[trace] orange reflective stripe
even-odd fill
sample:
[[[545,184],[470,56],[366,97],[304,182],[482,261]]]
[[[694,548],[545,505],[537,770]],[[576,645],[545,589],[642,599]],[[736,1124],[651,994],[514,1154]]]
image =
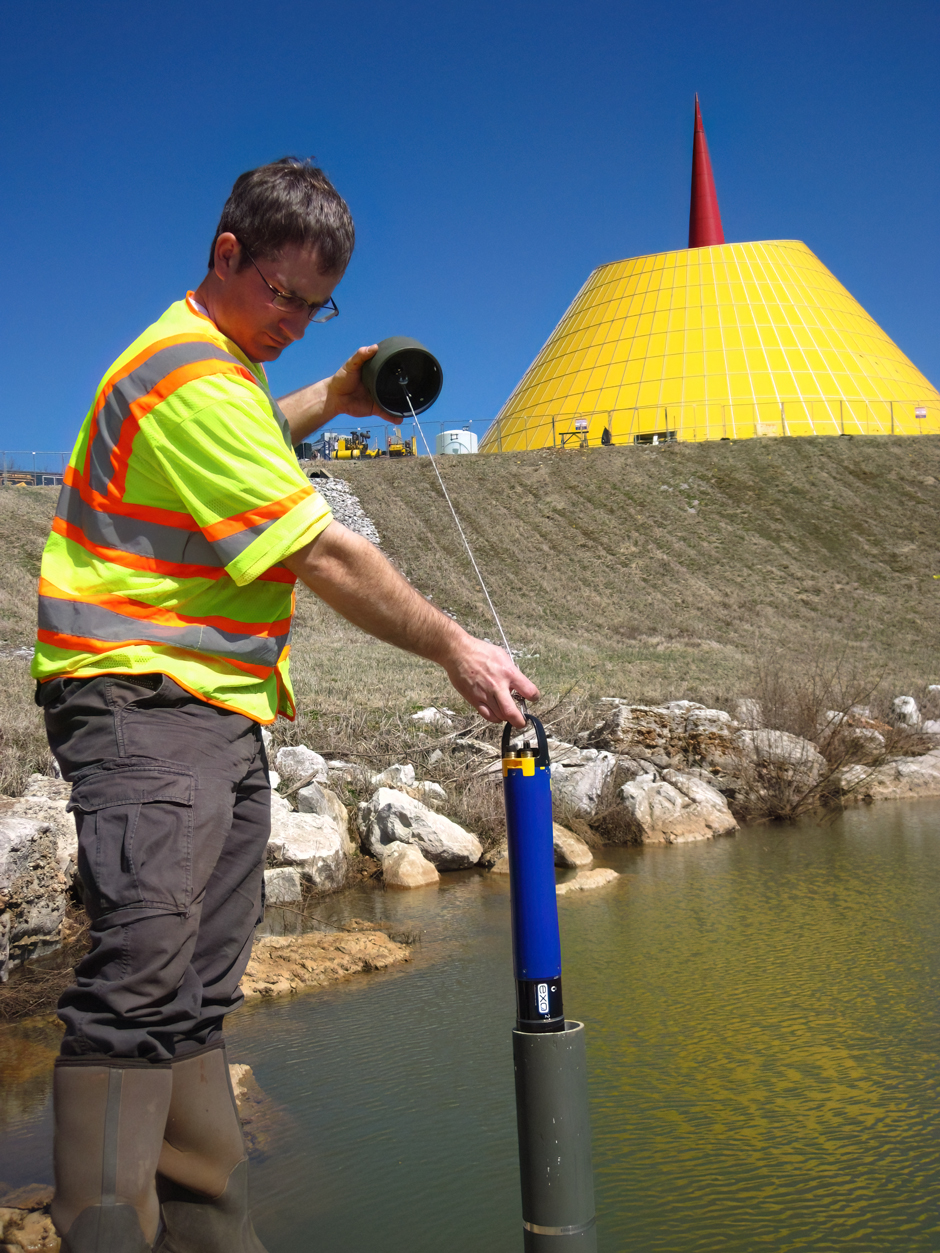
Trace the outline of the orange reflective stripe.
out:
[[[256,581],[262,581],[277,582],[292,585],[296,584],[297,579],[296,575],[286,567],[281,565],[276,565],[271,567],[257,576]]]
[[[262,523],[276,520],[285,515],[304,499],[314,494],[314,489],[311,485],[300,489],[278,500],[219,521],[203,529],[206,538],[211,541],[221,539],[245,529],[249,529]]]

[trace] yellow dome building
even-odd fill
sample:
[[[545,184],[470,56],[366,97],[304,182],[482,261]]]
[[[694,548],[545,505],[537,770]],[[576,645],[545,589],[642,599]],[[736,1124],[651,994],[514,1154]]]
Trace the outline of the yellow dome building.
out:
[[[759,436],[940,433],[940,394],[804,243],[795,240],[724,244],[697,99],[689,248],[610,263],[594,271],[482,439],[481,452]]]

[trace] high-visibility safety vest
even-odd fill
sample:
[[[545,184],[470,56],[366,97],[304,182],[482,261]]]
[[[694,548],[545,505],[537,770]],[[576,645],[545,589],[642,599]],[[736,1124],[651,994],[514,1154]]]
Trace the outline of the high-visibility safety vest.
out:
[[[303,474],[292,451],[288,424],[270,393],[264,373],[201,312],[190,293],[136,339],[107,372],[80,433],[67,470],[41,568],[38,639],[31,673],[41,681],[57,676],[91,677],[107,673],[164,673],[202,699],[265,723],[295,713],[288,668],[295,576],[280,562],[319,534],[332,521],[329,507]]]

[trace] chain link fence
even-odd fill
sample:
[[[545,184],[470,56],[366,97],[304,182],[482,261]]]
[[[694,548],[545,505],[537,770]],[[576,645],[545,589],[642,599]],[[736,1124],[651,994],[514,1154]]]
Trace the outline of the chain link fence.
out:
[[[645,444],[675,441],[735,440],[759,437],[939,434],[940,430],[940,405],[845,399],[840,401],[814,400],[656,405],[547,418],[518,416],[496,426],[484,438],[482,451]]]

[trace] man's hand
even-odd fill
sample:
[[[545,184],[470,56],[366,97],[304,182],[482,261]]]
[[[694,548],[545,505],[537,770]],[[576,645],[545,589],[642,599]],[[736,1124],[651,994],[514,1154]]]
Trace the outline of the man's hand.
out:
[[[462,637],[453,651],[451,660],[442,663],[454,688],[487,720],[496,723],[508,721],[517,727],[525,726],[525,720],[512,696],[514,692],[526,700],[538,700],[539,691],[518,669],[505,649],[478,639],[462,631]]]
[[[389,414],[376,404],[360,378],[363,365],[377,353],[378,344],[365,347],[360,347],[327,382],[328,408],[333,409],[331,418],[344,413],[354,417],[377,416],[392,422],[398,422],[402,420]]]
[[[329,605],[355,625],[379,639],[442,665],[455,689],[485,718],[492,722],[508,721],[518,728],[524,726],[524,718],[512,696],[514,692],[526,700],[538,700],[539,690],[526,678],[503,649],[474,638],[423,598],[371,543],[334,521],[311,543],[284,559],[284,564]]]
[[[277,402],[289,421],[293,443],[299,443],[315,430],[343,414],[358,418],[376,416],[391,422],[401,421],[378,406],[363,383],[361,376],[362,366],[378,351],[378,344],[359,348],[332,376],[280,398]]]

